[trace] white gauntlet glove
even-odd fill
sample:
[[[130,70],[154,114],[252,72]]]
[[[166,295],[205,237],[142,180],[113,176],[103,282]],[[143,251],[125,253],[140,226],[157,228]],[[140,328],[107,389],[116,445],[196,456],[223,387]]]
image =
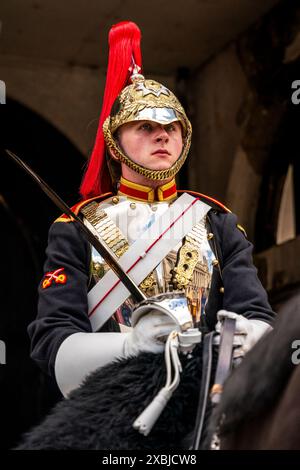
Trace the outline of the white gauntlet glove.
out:
[[[180,327],[174,322],[170,316],[161,312],[156,310],[153,310],[141,317],[130,333],[126,336],[124,347],[124,353],[125,357],[132,356],[136,356],[140,351],[159,353],[164,351],[164,344],[169,334],[174,330],[180,331]]]
[[[234,344],[234,350],[233,357],[235,358],[244,356],[255,344],[264,334],[272,330],[272,327],[267,323],[263,321],[255,319],[249,319],[239,314],[225,310],[221,310],[217,313],[218,321],[215,328],[216,332],[221,333],[223,325],[224,318],[232,318],[236,320],[236,328],[235,332],[233,346]],[[217,336],[214,341],[214,344],[220,344],[220,336]]]
[[[65,339],[58,350],[55,362],[55,374],[57,383],[63,395],[66,396],[74,389],[80,386],[87,375],[93,371],[108,364],[118,358],[124,358],[130,356],[136,356],[142,351],[158,353],[164,351],[164,342],[167,338],[170,332],[179,328],[169,316],[158,311],[151,311],[140,318],[134,328],[131,328],[129,333],[99,332],[92,333],[80,332],[72,334]]]

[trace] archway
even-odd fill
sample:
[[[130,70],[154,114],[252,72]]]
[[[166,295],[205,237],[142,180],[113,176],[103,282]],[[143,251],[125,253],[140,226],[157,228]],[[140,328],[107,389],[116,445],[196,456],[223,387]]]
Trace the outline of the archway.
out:
[[[290,213],[290,223],[294,225],[294,230],[290,229],[291,238],[293,232],[294,237],[300,234],[300,189],[298,184],[300,177],[300,162],[299,157],[300,153],[299,134],[300,130],[299,113],[297,108],[290,106],[283,117],[273,142],[263,176],[262,180],[256,220],[256,229],[255,240],[258,252],[269,248],[274,245],[281,242],[278,238],[278,227],[283,195],[286,184],[290,185],[290,206],[286,208]]]
[[[8,99],[6,105],[0,107],[0,152],[1,156],[0,189],[1,230],[2,240],[1,268],[3,276],[0,327],[0,338],[6,344],[6,364],[0,366],[1,422],[2,434],[0,447],[9,448],[16,444],[21,434],[38,421],[60,397],[55,384],[40,372],[28,355],[30,347],[26,329],[28,325],[36,316],[37,293],[37,285],[42,274],[48,230],[51,223],[59,214],[58,210],[25,173],[9,160],[3,149],[8,148],[15,152],[46,180],[69,204],[75,204],[79,198],[78,189],[85,160],[78,150],[52,125],[30,110],[16,102]]]

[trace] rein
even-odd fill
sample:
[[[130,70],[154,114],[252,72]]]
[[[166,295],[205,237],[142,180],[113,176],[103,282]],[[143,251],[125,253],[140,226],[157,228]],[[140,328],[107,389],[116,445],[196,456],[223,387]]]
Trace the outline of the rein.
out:
[[[211,381],[212,362],[213,352],[213,339],[215,335],[215,332],[206,333],[203,339],[202,364],[202,373],[198,404],[193,439],[190,450],[198,450],[200,446],[206,410],[209,398],[209,388]],[[222,331],[217,366],[214,384],[211,389],[210,394],[210,400],[213,406],[215,406],[219,403],[223,389],[223,385],[231,370],[232,360],[233,344],[236,319],[225,318]]]

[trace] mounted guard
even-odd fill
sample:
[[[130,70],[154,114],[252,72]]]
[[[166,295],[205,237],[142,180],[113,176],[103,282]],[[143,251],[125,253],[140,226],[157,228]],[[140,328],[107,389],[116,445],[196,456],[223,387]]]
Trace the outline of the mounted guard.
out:
[[[67,214],[60,216],[50,228],[44,277],[39,288],[38,316],[28,329],[32,344],[32,357],[44,371],[54,377],[62,393],[66,397],[83,383],[88,374],[120,358],[136,357],[143,351],[157,353],[165,351],[168,377],[162,392],[133,426],[146,436],[179,382],[180,366],[178,350],[192,357],[194,345],[201,341],[201,333],[215,330],[220,333],[226,318],[234,319],[236,324],[234,333],[235,357],[242,355],[270,328],[274,315],[252,262],[252,246],[234,215],[221,203],[206,195],[177,189],[175,177],[187,158],[191,142],[192,126],[183,108],[174,94],[163,85],[141,75],[140,29],[132,22],[122,22],[112,27],[109,34],[110,51],[103,103],[95,145],[81,187],[82,200],[72,208],[73,212],[105,247],[110,255],[100,254],[81,231],[75,218]],[[137,290],[130,291],[112,266],[116,264]],[[220,342],[216,334],[213,343]]]

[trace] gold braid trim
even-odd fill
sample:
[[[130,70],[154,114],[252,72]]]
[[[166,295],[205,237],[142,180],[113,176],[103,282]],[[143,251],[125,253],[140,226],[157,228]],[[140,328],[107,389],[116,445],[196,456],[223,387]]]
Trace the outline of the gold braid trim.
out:
[[[186,236],[183,245],[180,249],[178,253],[178,260],[173,270],[172,282],[175,289],[186,289],[188,285],[191,280],[196,266],[199,260],[199,254],[201,250],[201,245],[206,235],[206,230],[205,226],[206,220],[205,216],[200,222],[195,225],[192,229]]]

